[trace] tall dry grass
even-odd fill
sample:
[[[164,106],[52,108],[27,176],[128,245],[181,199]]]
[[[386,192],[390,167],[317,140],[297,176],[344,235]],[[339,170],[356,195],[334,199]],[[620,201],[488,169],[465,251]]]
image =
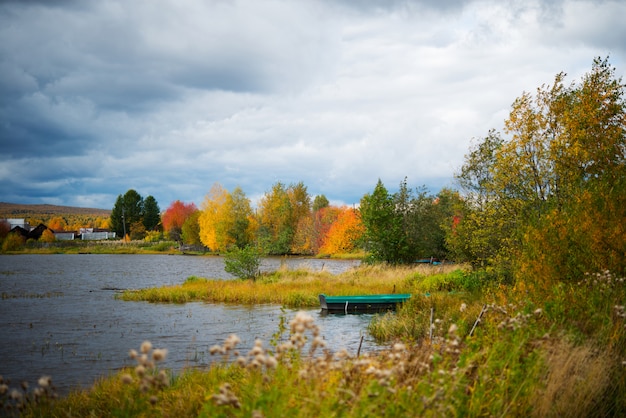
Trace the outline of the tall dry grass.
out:
[[[122,300],[176,303],[195,301],[252,305],[257,304],[277,304],[292,308],[319,307],[319,294],[338,295],[402,293],[412,293],[415,289],[416,277],[428,277],[432,275],[441,275],[459,268],[458,266],[428,266],[419,265],[406,267],[364,266],[336,275],[323,271],[313,271],[306,269],[290,270],[286,267],[282,267],[275,272],[263,274],[258,280],[227,280],[190,277],[181,285],[126,291],[116,296]]]

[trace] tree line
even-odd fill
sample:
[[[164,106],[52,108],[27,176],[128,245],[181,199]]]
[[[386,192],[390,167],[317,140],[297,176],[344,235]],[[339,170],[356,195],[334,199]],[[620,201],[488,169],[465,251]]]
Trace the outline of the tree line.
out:
[[[191,245],[203,246],[217,252],[253,247],[266,254],[333,254],[359,252],[367,254],[367,261],[403,264],[430,257],[468,263],[501,280],[514,280],[519,277],[536,277],[538,283],[579,278],[584,272],[607,270],[626,274],[626,105],[624,99],[624,85],[607,59],[595,58],[590,71],[577,82],[566,83],[566,73],[557,74],[552,83],[540,86],[534,94],[524,92],[513,103],[502,133],[493,128],[483,138],[475,139],[455,177],[458,190],[444,189],[433,196],[424,187],[410,188],[405,178],[394,193],[390,193],[381,180],[353,207],[330,205],[325,195],[311,196],[303,182],[288,185],[278,181],[262,196],[255,209],[240,186],[230,191],[215,183],[200,207],[175,200],[161,215],[157,201],[151,196],[143,198],[133,189],[119,196],[111,212],[110,227],[121,236],[157,238],[164,234],[170,239]]]
[[[533,94],[525,92],[514,101],[501,133],[494,129],[474,142],[455,177],[458,190],[444,189],[434,196],[422,188],[411,189],[404,178],[395,193],[390,193],[380,179],[371,192],[363,196],[358,207],[332,207],[324,195],[312,197],[303,182],[288,185],[278,182],[262,197],[255,211],[241,187],[230,191],[215,183],[200,208],[176,200],[163,214],[162,228],[170,238],[220,251],[253,245],[267,254],[330,254],[364,251],[372,262],[410,263],[427,256],[466,262],[509,281],[520,275],[533,275],[546,280],[580,277],[583,272],[606,269],[623,273],[626,267],[626,110],[624,99],[624,85],[607,59],[595,58],[590,71],[579,82],[565,83],[566,74],[558,73],[551,84],[543,85]],[[127,223],[141,212],[140,199],[134,198],[126,209]],[[110,224],[119,225],[120,211],[114,208]]]

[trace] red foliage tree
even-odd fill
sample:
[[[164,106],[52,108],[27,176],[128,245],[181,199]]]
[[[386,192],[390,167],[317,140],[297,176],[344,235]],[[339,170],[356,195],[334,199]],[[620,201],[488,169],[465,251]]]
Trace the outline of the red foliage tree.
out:
[[[194,203],[186,204],[177,199],[167,208],[162,217],[162,222],[164,230],[172,239],[179,240],[183,225],[189,216],[198,210]]]

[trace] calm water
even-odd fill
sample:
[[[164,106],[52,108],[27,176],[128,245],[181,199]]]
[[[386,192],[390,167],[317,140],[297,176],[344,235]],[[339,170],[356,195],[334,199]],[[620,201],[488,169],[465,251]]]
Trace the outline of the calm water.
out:
[[[150,340],[155,347],[169,349],[166,367],[178,371],[186,367],[203,367],[216,360],[207,353],[212,345],[221,344],[229,334],[236,333],[242,340],[240,347],[242,353],[248,352],[256,338],[263,339],[266,347],[276,331],[282,314],[288,321],[296,314],[293,310],[281,310],[281,306],[271,305],[248,307],[201,303],[190,303],[179,305],[120,301],[114,299],[115,289],[149,287],[182,283],[189,276],[222,278],[226,280],[231,278],[223,269],[223,259],[219,257],[206,257],[154,255],[0,255],[0,345],[0,375],[12,380],[14,386],[24,379],[34,384],[41,375],[50,375],[61,394],[73,387],[90,385],[95,379],[132,363],[128,356],[129,348],[138,349],[143,340]],[[344,347],[355,354],[364,335],[362,351],[376,349],[376,344],[365,330],[372,315],[336,315],[322,316],[319,309],[311,309],[310,313],[322,329],[322,333],[333,353]],[[283,261],[291,267],[305,266],[313,270],[327,269],[335,274],[357,266],[357,261],[267,258],[263,261],[262,270],[275,270]]]

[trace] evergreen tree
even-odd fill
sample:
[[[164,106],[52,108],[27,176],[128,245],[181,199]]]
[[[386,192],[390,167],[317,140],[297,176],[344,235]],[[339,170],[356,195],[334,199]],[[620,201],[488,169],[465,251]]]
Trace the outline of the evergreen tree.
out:
[[[149,195],[144,199],[143,210],[143,224],[147,231],[151,231],[156,230],[159,225],[161,221],[160,213],[160,209],[156,200],[153,196]]]
[[[137,222],[142,222],[143,212],[143,198],[134,190],[130,188],[123,196],[119,195],[113,208],[111,214],[111,228],[115,231],[118,236],[124,236],[124,234],[129,234],[131,229],[130,226]]]

